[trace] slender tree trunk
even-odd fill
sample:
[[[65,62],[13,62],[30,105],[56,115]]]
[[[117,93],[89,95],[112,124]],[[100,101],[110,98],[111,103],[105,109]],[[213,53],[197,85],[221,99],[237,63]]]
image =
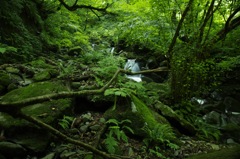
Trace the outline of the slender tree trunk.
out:
[[[187,14],[189,11],[194,1],[195,0],[189,0],[189,1],[186,7],[178,24],[173,38],[167,52],[167,55],[169,59],[169,62],[170,66],[174,65],[173,64],[173,49],[176,43],[176,41],[179,35],[180,30],[183,24],[185,17],[186,19]],[[177,73],[175,69],[174,68],[174,67],[170,67],[172,68],[171,75],[171,89],[172,95],[174,102],[177,102],[182,97],[180,97],[177,85],[177,81],[178,83],[176,76],[177,76],[176,73]]]

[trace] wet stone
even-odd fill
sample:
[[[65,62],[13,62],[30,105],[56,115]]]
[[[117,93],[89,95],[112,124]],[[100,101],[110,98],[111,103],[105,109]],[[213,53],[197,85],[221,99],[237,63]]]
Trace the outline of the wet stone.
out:
[[[97,124],[90,127],[90,129],[94,131],[95,131],[99,130],[101,126]]]

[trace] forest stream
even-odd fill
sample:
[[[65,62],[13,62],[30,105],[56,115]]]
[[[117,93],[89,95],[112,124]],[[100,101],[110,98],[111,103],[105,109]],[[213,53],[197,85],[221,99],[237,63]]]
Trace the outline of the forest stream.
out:
[[[86,0],[17,0],[13,1],[1,0],[0,5],[0,159],[178,159],[240,159],[240,51],[239,40],[240,28],[240,2],[233,0],[210,1],[176,0],[149,0],[145,1],[135,0]]]

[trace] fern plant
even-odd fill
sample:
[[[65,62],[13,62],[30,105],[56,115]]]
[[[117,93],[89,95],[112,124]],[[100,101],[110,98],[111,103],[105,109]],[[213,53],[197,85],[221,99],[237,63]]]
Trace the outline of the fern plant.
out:
[[[58,78],[68,78],[72,76],[77,69],[77,68],[74,61],[73,60],[69,60],[67,63],[68,64],[65,64],[64,66],[63,61],[60,61],[58,64],[59,75]]]
[[[64,119],[59,119],[59,120],[58,124],[65,130],[69,129],[71,125],[72,121],[73,123],[74,117],[64,115],[63,118]]]
[[[108,54],[104,56],[102,56],[104,57],[97,62],[97,66],[93,68],[94,73],[99,77],[104,79],[109,80],[112,76],[112,75],[118,70],[116,69],[123,68],[123,65],[125,61],[124,58],[123,58],[119,56],[115,56]]]
[[[110,132],[106,135],[106,139],[104,141],[105,144],[108,152],[111,154],[112,154],[116,153],[116,149],[118,145],[119,141],[124,141],[122,142],[128,143],[128,138],[125,133],[125,131],[127,131],[133,134],[135,133],[133,131],[129,126],[125,125],[131,123],[131,121],[127,119],[120,121],[119,121],[115,119],[109,119],[106,123],[110,125],[108,129],[109,131]]]
[[[172,129],[169,125],[165,124],[158,124],[152,131],[146,124],[143,129],[149,134],[149,136],[143,140],[144,144],[146,145],[146,149],[148,149],[150,154],[160,158],[167,158],[159,151],[161,150],[159,146],[158,146],[159,144],[163,146],[163,147],[167,146],[172,149],[174,149],[174,150],[179,148],[179,146],[172,142],[171,142],[174,138],[175,140],[175,135],[172,130]]]
[[[116,107],[117,99],[117,97],[131,97],[132,94],[136,95],[137,94],[140,98],[145,99],[147,99],[147,94],[145,92],[146,89],[145,88],[142,84],[143,83],[132,82],[134,81],[129,81],[125,83],[118,83],[118,84],[120,88],[111,88],[107,89],[104,93],[105,96],[109,96],[113,95],[114,97],[114,102],[113,111]]]
[[[172,141],[175,137],[175,135],[172,130],[172,129],[169,125],[165,124],[159,124],[152,130],[148,128],[149,127],[145,125],[143,129],[149,134],[149,137],[145,138],[143,141],[146,145],[147,146],[157,144],[166,144],[166,145],[175,149],[177,145],[173,145],[173,143],[171,143],[171,139]]]
[[[198,118],[197,120],[196,118],[195,124],[198,128],[198,134],[197,134],[200,138],[210,140],[208,139],[213,140],[214,140],[218,141],[221,135],[221,134],[220,130],[216,127],[214,127],[214,126],[207,123],[200,118]]]
[[[153,149],[149,149],[150,156],[151,155],[152,155],[162,159],[169,159],[166,157],[160,152],[161,148],[159,146],[155,146]]]

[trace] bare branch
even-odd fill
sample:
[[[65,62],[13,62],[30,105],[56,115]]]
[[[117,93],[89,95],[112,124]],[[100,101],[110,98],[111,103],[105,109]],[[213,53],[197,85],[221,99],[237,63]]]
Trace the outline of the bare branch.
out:
[[[84,95],[97,94],[102,93],[115,81],[117,77],[120,72],[125,73],[132,74],[136,74],[154,72],[168,71],[169,70],[165,67],[160,67],[162,68],[152,69],[154,70],[141,71],[137,73],[133,73],[129,71],[121,69],[117,70],[111,79],[110,79],[106,85],[99,89],[93,90],[84,90],[76,92],[61,92],[30,98],[20,101],[8,103],[9,102],[0,102],[0,111],[19,118],[24,119],[40,127],[45,129],[49,132],[66,142],[74,144],[82,147],[104,158],[109,159],[129,159],[132,157],[123,156],[111,155],[99,150],[92,146],[78,140],[71,138],[54,128],[38,119],[25,114],[21,111],[22,108],[26,106],[42,102],[50,101],[54,99],[67,98]]]
[[[0,102],[0,111],[5,112],[12,115],[17,114],[22,108],[27,106],[30,105],[43,102],[50,101],[54,99],[72,98],[73,97],[85,95],[100,94],[104,92],[116,79],[118,75],[120,72],[128,74],[141,74],[153,72],[158,72],[167,71],[169,70],[165,67],[160,67],[162,68],[159,68],[151,70],[142,71],[135,73],[131,73],[133,72],[122,69],[117,70],[113,76],[108,83],[101,88],[100,89],[90,90],[84,90],[76,92],[70,92],[64,91],[51,94],[44,95],[42,96],[34,97],[22,100],[23,101],[9,102]]]
[[[117,159],[126,158],[131,159],[127,157],[118,157],[114,155],[111,155],[97,149],[92,146],[80,141],[69,137],[56,129],[45,123],[40,120],[37,119],[30,116],[26,115],[23,113],[19,113],[18,116],[19,117],[28,121],[40,127],[45,129],[49,132],[66,142],[71,143],[75,145],[81,146],[82,147],[98,155],[104,157],[102,158],[111,159]]]
[[[102,12],[106,12],[106,10],[109,6],[109,4],[108,4],[103,8],[94,7],[90,5],[79,5],[77,4],[78,0],[76,0],[74,4],[71,6],[70,7],[67,3],[66,4],[64,0],[59,0],[59,1],[67,10],[71,11],[75,11],[75,10],[83,8],[87,9],[100,11]]]
[[[240,16],[239,16],[235,18],[234,17],[236,14],[240,12],[240,5],[239,7],[235,9],[235,10],[228,18],[225,24],[225,27],[218,32],[216,37],[214,37],[214,40],[213,38],[211,43],[215,43],[225,38],[227,34],[233,30],[237,27],[240,26]]]
[[[206,13],[204,20],[199,30],[200,30],[199,34],[198,43],[200,46],[202,39],[205,27],[206,26],[209,19],[213,13],[212,12],[214,6],[215,0],[212,0],[212,1],[209,7],[207,12]]]
[[[189,11],[194,0],[189,0],[189,1],[185,9],[179,22],[173,38],[171,43],[168,49],[167,54],[168,58],[171,59],[172,57],[172,52],[178,36],[179,36],[179,32],[182,26],[184,19],[185,19],[188,12]]]

